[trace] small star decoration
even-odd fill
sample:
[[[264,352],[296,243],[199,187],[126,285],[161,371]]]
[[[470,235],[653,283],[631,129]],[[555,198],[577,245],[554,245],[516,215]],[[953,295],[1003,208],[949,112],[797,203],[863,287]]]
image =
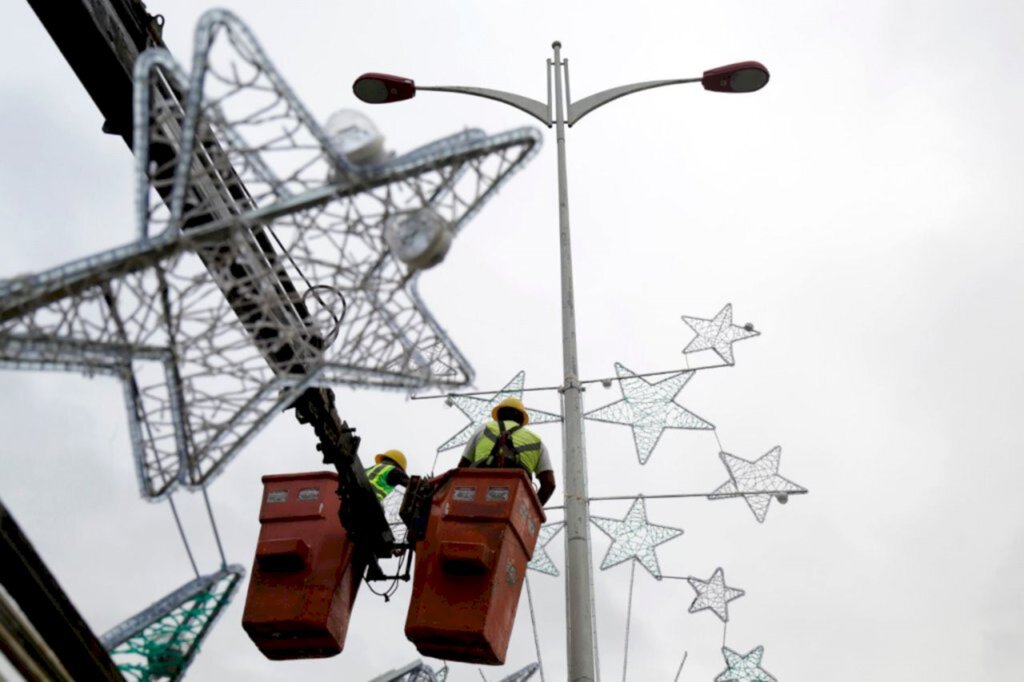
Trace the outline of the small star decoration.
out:
[[[689,608],[689,613],[695,613],[702,610],[710,609],[724,622],[728,622],[728,602],[744,595],[744,590],[729,587],[725,584],[723,568],[718,567],[708,581],[688,576],[687,581],[696,590],[697,595]]]
[[[701,430],[714,429],[713,425],[673,401],[696,371],[684,371],[652,383],[617,362],[615,368],[623,395],[623,399],[587,413],[584,417],[594,420],[629,425],[632,429],[637,453],[640,464],[645,464],[666,428]]]
[[[470,441],[474,432],[491,419],[491,412],[496,405],[506,398],[513,397],[521,398],[525,379],[525,371],[519,371],[508,384],[488,399],[484,399],[474,396],[451,396],[451,402],[470,419],[469,424],[436,449],[439,452],[459,447]],[[561,422],[562,416],[551,413],[532,409],[528,409],[530,426],[544,423]]]
[[[599,517],[592,517],[591,521],[612,539],[612,544],[605,556],[600,568],[604,570],[631,559],[636,560],[656,578],[660,580],[661,574],[654,548],[682,534],[683,529],[654,525],[647,522],[644,498],[640,496],[635,499],[623,521]]]
[[[711,320],[700,318],[682,316],[682,320],[698,334],[684,349],[684,353],[693,352],[711,349],[725,362],[732,365],[734,361],[732,346],[734,342],[760,335],[751,325],[745,326],[737,326],[732,323],[732,304],[726,304],[724,308]]]
[[[534,550],[534,555],[526,568],[554,576],[558,576],[559,572],[553,561],[544,548],[561,530],[564,526],[566,522],[555,522],[542,526],[539,532],[537,543]]]
[[[719,454],[730,475],[730,480],[708,495],[708,499],[723,499],[741,494],[759,522],[763,523],[773,496],[780,493],[799,492],[806,492],[806,489],[779,475],[778,471],[781,454],[781,446],[776,446],[758,459],[752,462],[724,452]],[[767,493],[760,493],[756,491],[772,491]]]
[[[761,668],[761,661],[764,651],[763,646],[759,646],[742,656],[727,647],[722,647],[722,653],[728,668],[715,678],[714,682],[777,682],[776,678]]]

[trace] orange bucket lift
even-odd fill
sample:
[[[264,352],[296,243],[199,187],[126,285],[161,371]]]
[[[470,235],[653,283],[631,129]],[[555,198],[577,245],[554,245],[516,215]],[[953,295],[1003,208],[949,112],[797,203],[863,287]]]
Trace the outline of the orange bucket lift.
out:
[[[413,590],[404,633],[423,655],[446,660],[503,665],[528,564],[532,556],[545,515],[526,473],[518,469],[477,469],[464,468],[451,471],[433,481],[434,492],[424,538],[417,542]]]
[[[243,628],[268,659],[278,660],[334,656],[343,650],[351,610],[366,566],[355,555],[354,548],[339,520],[338,475],[332,472],[318,472],[263,476],[263,498],[259,517],[261,528],[242,620]]]

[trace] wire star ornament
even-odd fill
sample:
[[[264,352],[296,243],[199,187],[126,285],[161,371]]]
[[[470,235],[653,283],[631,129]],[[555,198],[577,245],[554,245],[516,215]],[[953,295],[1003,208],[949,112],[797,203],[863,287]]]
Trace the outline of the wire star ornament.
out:
[[[764,651],[764,646],[759,646],[742,656],[727,647],[722,647],[722,653],[728,668],[715,678],[714,682],[777,682],[776,678],[762,668],[761,663]]]
[[[591,517],[592,521],[598,528],[612,539],[612,544],[609,548],[600,567],[602,571],[632,559],[637,561],[653,576],[659,580],[662,576],[655,551],[655,547],[681,535],[685,531],[676,528],[651,524],[647,520],[645,502],[643,496],[637,496],[623,520],[600,517]]]
[[[559,571],[550,556],[544,548],[562,529],[565,525],[565,521],[561,521],[544,525],[540,529],[533,556],[527,567],[528,568],[543,573],[554,576],[560,575]]]
[[[724,499],[741,494],[758,521],[763,524],[773,497],[779,497],[781,502],[785,501],[787,493],[806,493],[806,489],[779,475],[778,471],[781,457],[781,446],[776,446],[755,461],[748,461],[725,452],[718,453],[730,476],[729,480],[707,496],[709,500]]]
[[[525,380],[525,371],[520,371],[501,389],[487,400],[476,396],[464,396],[454,395],[450,397],[451,404],[455,405],[471,422],[436,449],[440,452],[462,446],[469,442],[475,432],[487,422],[491,420],[491,413],[494,407],[503,400],[509,397],[521,398]],[[534,409],[527,408],[530,428],[537,424],[560,422],[562,417],[556,414]]]
[[[431,212],[457,234],[511,174],[536,152],[541,134],[526,128],[494,136],[470,129],[372,165],[356,165],[336,146],[283,79],[245,24],[229,12],[215,9],[203,15],[196,29],[192,72],[187,74],[166,50],[152,48],[139,55],[135,70],[135,138],[136,198],[139,240],[43,272],[0,281],[0,366],[106,374],[122,380],[138,477],[143,496],[160,499],[182,484],[193,489],[208,483],[247,442],[309,387],[335,383],[401,389],[440,385],[453,388],[472,382],[472,368],[418,296],[418,272],[394,255],[383,236],[390,217],[411,212]]]
[[[688,577],[687,580],[697,593],[689,609],[690,614],[706,609],[711,610],[724,622],[728,622],[728,602],[738,598],[745,594],[744,590],[732,588],[725,584],[723,568],[719,567],[715,571],[710,579],[705,581],[694,577]]]
[[[735,364],[732,348],[732,344],[741,340],[760,335],[751,325],[745,326],[734,325],[732,321],[732,304],[727,304],[713,319],[708,319],[682,316],[682,320],[696,332],[697,336],[684,348],[683,353],[695,352],[709,349],[714,351],[722,360],[730,365]]]
[[[715,429],[713,425],[679,405],[673,400],[694,375],[696,371],[684,371],[653,383],[616,362],[615,369],[623,396],[621,400],[586,413],[584,417],[591,420],[628,425],[632,428],[637,455],[641,466],[647,462],[665,429],[670,428],[697,430]]]

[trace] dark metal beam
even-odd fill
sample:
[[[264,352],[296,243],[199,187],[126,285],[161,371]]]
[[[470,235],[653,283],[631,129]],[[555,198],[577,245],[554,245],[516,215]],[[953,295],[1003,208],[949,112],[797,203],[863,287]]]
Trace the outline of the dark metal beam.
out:
[[[0,582],[11,596],[70,676],[76,680],[124,680],[110,657],[47,568],[4,505],[0,501]]]

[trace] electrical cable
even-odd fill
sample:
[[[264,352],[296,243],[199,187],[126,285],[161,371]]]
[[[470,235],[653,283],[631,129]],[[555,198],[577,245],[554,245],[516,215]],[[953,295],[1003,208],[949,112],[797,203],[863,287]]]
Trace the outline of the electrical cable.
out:
[[[627,607],[623,664],[623,682],[626,682],[627,669],[628,663],[629,642],[631,625],[631,614],[633,597],[636,561],[631,561],[631,563],[628,604]]]
[[[221,541],[219,532],[212,510],[207,493],[206,486],[205,484],[201,486],[202,494],[207,512],[210,520],[217,546],[222,562],[221,567],[226,568],[227,564],[225,555]]]
[[[200,573],[198,569],[186,536],[173,500],[172,496],[168,495],[168,501],[171,507],[173,515],[188,556],[190,562],[197,578],[201,577]]]
[[[544,682],[544,676],[538,632],[531,590],[528,574],[524,578],[527,595],[534,640],[537,657],[538,667],[540,674],[540,682]]]

